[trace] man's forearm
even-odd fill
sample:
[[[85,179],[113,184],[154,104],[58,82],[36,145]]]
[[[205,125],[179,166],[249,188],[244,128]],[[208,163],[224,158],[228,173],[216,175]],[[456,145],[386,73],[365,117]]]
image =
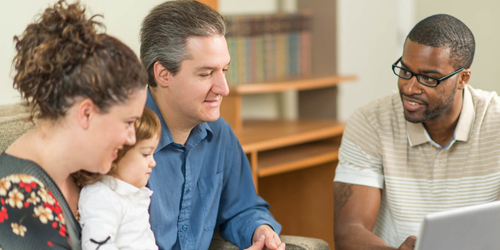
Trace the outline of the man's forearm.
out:
[[[338,250],[393,250],[397,248],[387,246],[387,244],[380,238],[367,229],[360,225],[347,225],[339,229],[335,228],[335,249]]]
[[[336,182],[334,185],[334,225],[335,249],[340,250],[355,250],[362,249],[385,250],[396,249],[389,246],[379,237],[371,232],[375,224],[379,210],[381,197],[381,193],[380,189],[364,186],[346,183]]]

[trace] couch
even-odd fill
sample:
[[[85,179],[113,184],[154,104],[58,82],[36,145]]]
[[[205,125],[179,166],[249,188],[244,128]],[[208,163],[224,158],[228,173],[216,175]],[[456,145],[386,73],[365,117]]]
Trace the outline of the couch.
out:
[[[4,151],[11,143],[23,134],[33,129],[34,125],[30,122],[26,122],[29,115],[29,108],[23,104],[10,104],[8,105],[0,105],[0,152]],[[286,243],[286,250],[328,250],[330,249],[327,243],[323,240],[314,238],[297,236],[280,235],[282,241]],[[238,249],[235,245],[222,238],[219,232],[215,231],[212,242],[208,250],[234,250]]]

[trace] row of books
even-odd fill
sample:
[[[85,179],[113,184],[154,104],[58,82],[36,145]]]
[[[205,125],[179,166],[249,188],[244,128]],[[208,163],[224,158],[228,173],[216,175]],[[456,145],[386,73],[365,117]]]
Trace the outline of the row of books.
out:
[[[264,82],[304,76],[309,76],[311,72],[311,14],[305,13],[283,14],[249,15],[233,15],[224,17],[227,23],[227,33],[226,38],[231,59],[226,78],[230,86],[248,83],[260,83]]]

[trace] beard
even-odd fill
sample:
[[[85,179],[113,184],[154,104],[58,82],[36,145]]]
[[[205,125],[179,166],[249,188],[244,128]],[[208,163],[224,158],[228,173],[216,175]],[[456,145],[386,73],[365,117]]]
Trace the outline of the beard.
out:
[[[454,102],[457,88],[453,88],[453,91],[447,96],[440,99],[437,105],[433,107],[429,107],[429,103],[425,102],[426,108],[422,115],[411,115],[417,112],[412,112],[405,109],[404,112],[405,119],[409,122],[414,123],[422,123],[439,116],[445,113],[451,107]],[[417,100],[421,99],[419,97],[404,95]],[[400,97],[403,102],[403,94],[400,90]]]

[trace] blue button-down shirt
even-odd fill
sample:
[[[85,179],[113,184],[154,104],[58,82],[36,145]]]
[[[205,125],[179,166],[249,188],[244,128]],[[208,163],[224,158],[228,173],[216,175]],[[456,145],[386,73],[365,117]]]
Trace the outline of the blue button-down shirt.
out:
[[[220,230],[223,237],[232,242],[242,249],[251,246],[251,238],[255,230],[259,225],[268,224],[279,234],[281,230],[281,224],[277,223],[269,211],[269,205],[260,197],[256,193],[252,178],[249,162],[230,126],[221,118],[214,122],[203,123],[193,128],[186,142],[186,146],[174,142],[170,132],[157,106],[148,91],[147,107],[154,111],[159,117],[162,124],[162,131],[160,140],[154,155],[157,164],[152,173],[147,186],[154,191],[151,202],[150,211],[150,221],[159,249],[208,249],[211,241],[214,229]]]

